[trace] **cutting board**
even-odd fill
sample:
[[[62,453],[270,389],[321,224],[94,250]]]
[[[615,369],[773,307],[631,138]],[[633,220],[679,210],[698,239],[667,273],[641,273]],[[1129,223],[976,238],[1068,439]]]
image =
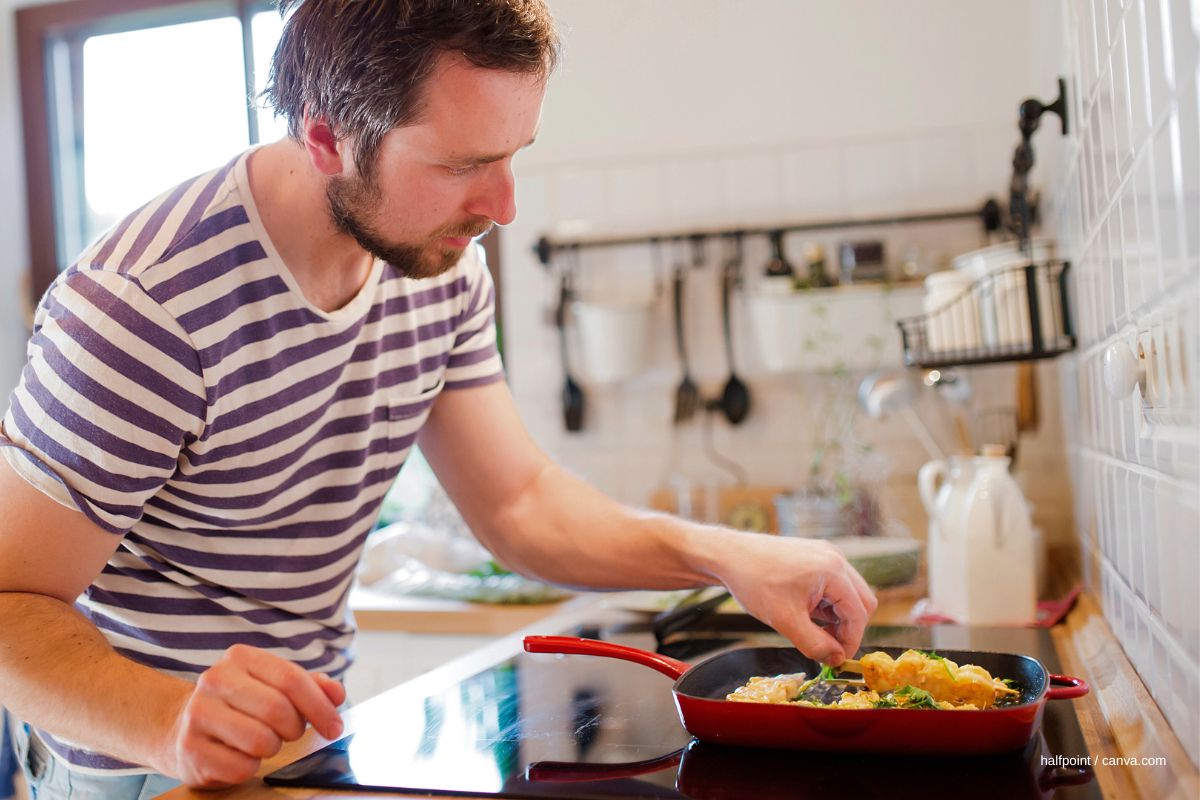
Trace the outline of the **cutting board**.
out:
[[[774,504],[774,497],[789,490],[785,487],[777,486],[733,486],[717,488],[717,519],[712,521],[738,529],[777,533],[778,528]],[[649,506],[656,510],[677,514],[677,491],[665,487],[654,493],[649,500]],[[691,505],[694,517],[702,521],[707,521],[708,499],[706,487],[697,487],[691,490]]]

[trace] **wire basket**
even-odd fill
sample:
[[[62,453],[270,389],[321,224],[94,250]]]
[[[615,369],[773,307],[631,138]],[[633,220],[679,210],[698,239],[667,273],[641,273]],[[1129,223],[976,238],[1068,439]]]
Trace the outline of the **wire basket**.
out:
[[[1066,280],[1070,262],[1049,261],[1000,270],[981,277],[959,295],[940,307],[918,316],[899,320],[905,363],[909,366],[932,368],[1050,358],[1075,349],[1076,341],[1067,301]]]

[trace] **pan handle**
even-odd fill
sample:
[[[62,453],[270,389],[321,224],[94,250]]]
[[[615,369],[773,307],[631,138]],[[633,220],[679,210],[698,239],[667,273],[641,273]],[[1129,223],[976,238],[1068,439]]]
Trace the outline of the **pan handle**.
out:
[[[1049,683],[1053,686],[1048,689],[1045,696],[1049,700],[1078,698],[1088,694],[1090,690],[1089,686],[1082,678],[1053,674],[1049,674]]]
[[[524,638],[524,648],[527,653],[556,653],[601,656],[629,661],[650,667],[673,679],[677,679],[690,668],[689,664],[667,656],[644,650],[614,643],[576,637],[531,635]]]

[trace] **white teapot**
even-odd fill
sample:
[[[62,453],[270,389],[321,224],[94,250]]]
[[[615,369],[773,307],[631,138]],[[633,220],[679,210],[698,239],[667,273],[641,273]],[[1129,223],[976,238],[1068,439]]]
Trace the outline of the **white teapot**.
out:
[[[935,610],[962,623],[982,625],[1024,625],[1036,621],[1036,542],[1029,509],[1020,489],[1008,471],[1010,461],[1001,445],[984,445],[981,456],[930,462],[918,473],[918,485],[930,519],[928,550],[931,600]]]

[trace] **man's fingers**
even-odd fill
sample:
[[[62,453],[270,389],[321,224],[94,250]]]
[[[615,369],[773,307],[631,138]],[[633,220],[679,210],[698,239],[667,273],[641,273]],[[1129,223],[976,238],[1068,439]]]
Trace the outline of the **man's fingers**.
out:
[[[272,686],[283,693],[304,719],[308,720],[321,735],[328,739],[335,739],[341,735],[343,725],[335,705],[322,687],[317,678],[296,665],[262,651],[254,650],[247,659],[247,670],[251,676]]]
[[[793,642],[801,652],[810,658],[823,663],[841,663],[845,658],[842,647],[836,638],[804,616],[804,618],[794,618],[791,625],[779,627],[780,632]]]
[[[221,700],[215,699],[204,703],[193,711],[196,732],[256,760],[270,757],[279,752],[283,740],[265,723],[230,706]]]
[[[342,683],[322,673],[314,673],[318,683],[326,696],[335,707],[341,706],[346,701],[346,690]]]
[[[824,599],[831,601],[840,623],[835,627],[836,637],[844,651],[843,657],[855,654],[861,642],[869,617],[869,612],[852,578],[848,575],[836,576],[829,582]]]
[[[211,670],[202,677],[201,682],[204,689],[217,697],[230,707],[266,724],[284,741],[297,740],[303,733],[307,723],[288,697],[279,689],[254,677],[241,669]]]

